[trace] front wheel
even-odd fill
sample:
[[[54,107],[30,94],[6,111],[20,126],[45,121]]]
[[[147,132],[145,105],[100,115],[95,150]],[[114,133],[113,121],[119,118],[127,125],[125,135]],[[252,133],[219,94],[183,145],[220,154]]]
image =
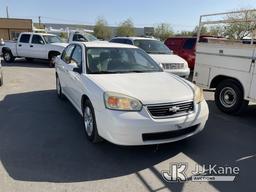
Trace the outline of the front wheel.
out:
[[[10,51],[5,51],[3,54],[4,61],[8,63],[14,62],[15,58]]]
[[[56,89],[57,95],[60,99],[64,99],[65,98],[62,92],[62,89],[59,77],[57,75],[56,77]]]
[[[97,126],[96,121],[94,110],[94,109],[90,101],[88,100],[86,100],[83,109],[83,115],[84,131],[88,139],[93,143],[97,143],[101,141],[101,137],[98,134]]]
[[[57,53],[51,53],[49,56],[49,67],[52,68],[55,66],[55,62],[54,62],[56,58],[58,55]]]
[[[0,77],[0,86],[4,85],[3,84],[3,73],[1,71],[0,74],[1,72]]]
[[[222,111],[226,113],[235,115],[237,114],[241,114],[245,110],[248,105],[248,101],[244,100],[244,95],[243,90],[239,83],[237,81],[230,79],[229,80],[225,80],[218,85],[216,89],[215,96],[215,101],[218,108]]]

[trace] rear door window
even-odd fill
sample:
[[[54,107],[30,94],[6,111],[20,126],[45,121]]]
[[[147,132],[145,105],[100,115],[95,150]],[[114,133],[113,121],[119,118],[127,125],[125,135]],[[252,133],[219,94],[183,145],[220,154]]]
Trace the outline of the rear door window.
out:
[[[111,42],[116,43],[124,43],[124,40],[122,39],[112,39]]]
[[[20,43],[29,43],[30,37],[32,35],[27,34],[23,34],[22,36],[21,34]]]
[[[183,49],[193,49],[194,48],[196,43],[196,39],[194,38],[190,39],[187,39],[183,46]]]
[[[87,42],[87,38],[86,40],[85,38],[83,35],[79,34],[74,34],[73,39],[73,41],[83,42]]]
[[[42,44],[40,45],[44,44],[44,42],[41,36],[39,35],[33,35],[32,40],[32,42],[30,43],[35,44]]]

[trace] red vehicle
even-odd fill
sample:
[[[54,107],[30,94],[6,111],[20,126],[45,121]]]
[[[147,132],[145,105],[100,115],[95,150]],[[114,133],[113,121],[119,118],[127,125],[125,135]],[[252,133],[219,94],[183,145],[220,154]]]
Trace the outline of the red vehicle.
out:
[[[174,54],[178,55],[187,61],[190,69],[192,70],[194,69],[195,61],[195,51],[196,41],[196,37],[184,37],[180,36],[182,37],[172,37],[168,38],[165,42],[165,45],[174,52]]]
[[[187,61],[190,69],[192,70],[194,69],[195,61],[195,55],[196,43],[197,37],[195,36],[189,37],[179,36],[175,36],[177,37],[172,37],[168,38],[165,42],[165,45],[174,52],[174,54],[178,55]],[[208,42],[208,38],[209,39],[215,38],[213,39],[220,38],[224,38],[222,37],[205,36],[201,36],[200,38],[200,42]]]

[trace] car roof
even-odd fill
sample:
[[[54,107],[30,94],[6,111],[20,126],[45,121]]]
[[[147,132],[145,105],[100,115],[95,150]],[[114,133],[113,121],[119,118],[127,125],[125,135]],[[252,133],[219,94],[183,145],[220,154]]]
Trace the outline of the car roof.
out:
[[[154,38],[144,37],[115,37],[112,39],[124,39],[137,40],[157,40],[158,42],[158,40]]]
[[[23,34],[36,35],[44,35],[53,36],[57,36],[54,34],[46,33],[42,33],[28,32],[24,32],[20,33]]]
[[[113,43],[106,41],[94,41],[90,42],[82,42],[78,44],[82,44],[89,48],[91,47],[96,48],[137,48],[136,46],[130,45],[125,44]]]

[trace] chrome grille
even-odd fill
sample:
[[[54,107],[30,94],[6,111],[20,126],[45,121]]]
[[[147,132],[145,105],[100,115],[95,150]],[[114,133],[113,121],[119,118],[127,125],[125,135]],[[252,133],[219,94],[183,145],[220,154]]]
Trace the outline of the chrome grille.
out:
[[[193,101],[188,101],[186,102],[171,103],[156,105],[148,105],[147,108],[149,112],[153,118],[170,118],[175,117],[188,115],[194,111],[194,105]]]
[[[162,63],[163,68],[167,70],[176,69],[183,69],[184,68],[184,64],[182,63]]]

